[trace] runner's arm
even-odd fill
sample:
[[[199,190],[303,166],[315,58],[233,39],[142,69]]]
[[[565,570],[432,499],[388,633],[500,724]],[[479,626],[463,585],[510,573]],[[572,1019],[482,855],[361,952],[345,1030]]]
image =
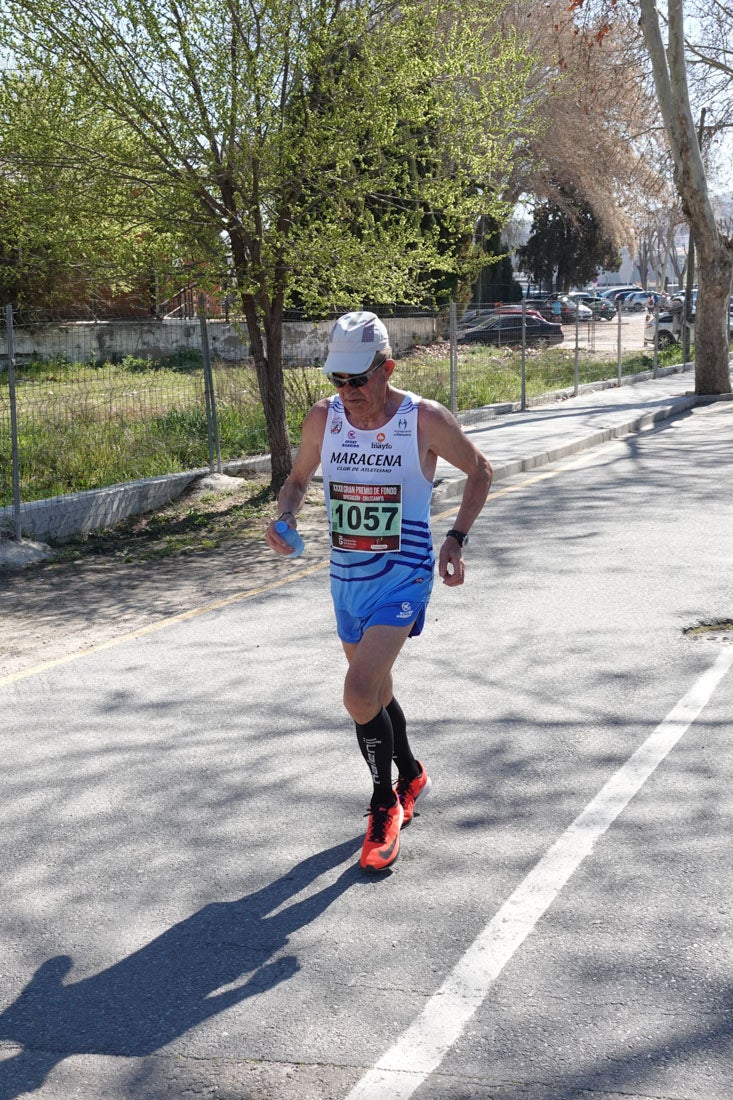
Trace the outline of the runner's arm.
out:
[[[319,402],[308,413],[303,423],[301,431],[301,441],[294,458],[291,472],[281,488],[277,502],[278,516],[283,515],[286,522],[292,527],[296,526],[295,517],[302,506],[312,477],[321,462],[321,448],[327,413],[325,403]],[[273,550],[282,555],[288,555],[292,549],[274,530],[277,517],[269,523],[265,533],[266,542]]]
[[[448,410],[434,402],[425,402],[424,417],[425,426],[423,438],[431,451],[466,474],[466,479],[461,504],[452,526],[466,535],[486,502],[492,478],[492,469],[488,460],[466,436],[461,426]],[[441,547],[438,559],[439,574],[447,586],[456,586],[462,584],[465,578],[461,546],[456,539],[447,536]]]

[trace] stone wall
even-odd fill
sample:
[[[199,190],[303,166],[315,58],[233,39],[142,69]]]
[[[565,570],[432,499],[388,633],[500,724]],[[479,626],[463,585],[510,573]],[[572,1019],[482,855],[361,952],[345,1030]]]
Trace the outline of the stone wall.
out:
[[[159,359],[184,350],[201,348],[201,329],[199,320],[170,319],[142,321],[67,322],[14,327],[15,358],[18,365],[33,359],[61,358],[67,361],[100,362],[111,358],[117,360],[126,356]],[[283,352],[285,363],[320,363],[324,359],[328,332],[333,321],[318,322],[285,322]],[[248,358],[249,348],[246,326],[221,320],[209,320],[208,328],[211,357],[234,362]],[[428,344],[436,338],[437,324],[433,317],[405,317],[385,320],[395,354],[400,355],[416,344]],[[0,338],[0,361],[8,355],[4,333]]]

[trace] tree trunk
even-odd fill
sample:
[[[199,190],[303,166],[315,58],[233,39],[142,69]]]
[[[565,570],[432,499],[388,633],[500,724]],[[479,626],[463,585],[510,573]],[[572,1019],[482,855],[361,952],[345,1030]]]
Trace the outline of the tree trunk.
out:
[[[662,36],[659,14],[654,0],[640,0],[641,24],[652,66],[656,91],[673,159],[675,182],[698,254],[698,296],[695,327],[695,388],[697,394],[719,394],[731,392],[727,330],[733,266],[733,242],[723,234],[717,225],[708,192],[706,173],[700,149],[705,115],[704,107],[697,132],[692,116],[688,91],[685,49],[683,0],[668,0],[667,23],[668,43],[666,49]]]
[[[263,291],[257,295],[242,291],[241,300],[248,331],[250,352],[254,362],[260,396],[262,402],[271,461],[271,492],[276,495],[292,469],[292,451],[287,428],[286,403],[282,359],[283,321],[283,299],[281,293],[273,304],[266,300],[261,307],[257,298],[266,299]],[[229,232],[234,269],[242,287],[251,282],[250,257],[253,249],[234,223]],[[234,202],[232,194],[226,196],[233,208]]]
[[[243,309],[247,325],[250,348],[255,367],[260,395],[262,401],[271,460],[271,491],[276,495],[292,468],[292,453],[287,427],[285,390],[282,363],[282,312],[276,317],[265,317],[267,348],[263,340],[257,305],[252,295],[242,295]]]
[[[695,393],[702,395],[731,393],[729,338],[729,303],[733,270],[733,253],[724,241],[709,241],[704,243],[696,242],[698,271],[698,290],[695,321]]]

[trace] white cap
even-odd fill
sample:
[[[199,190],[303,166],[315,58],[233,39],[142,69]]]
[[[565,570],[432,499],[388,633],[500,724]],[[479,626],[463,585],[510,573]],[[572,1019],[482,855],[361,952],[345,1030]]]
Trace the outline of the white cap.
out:
[[[378,352],[390,350],[389,336],[385,326],[373,312],[358,311],[345,314],[333,325],[328,340],[328,354],[323,369],[324,373],[361,375],[371,366]]]

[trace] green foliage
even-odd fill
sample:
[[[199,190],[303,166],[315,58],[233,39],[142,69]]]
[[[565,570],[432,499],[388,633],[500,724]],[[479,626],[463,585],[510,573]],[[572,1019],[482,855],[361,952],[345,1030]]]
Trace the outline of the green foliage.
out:
[[[110,301],[129,301],[144,312],[152,309],[156,292],[163,297],[167,288],[165,275],[156,273],[201,256],[202,250],[195,234],[170,218],[171,189],[149,188],[129,170],[141,157],[141,144],[132,127],[121,125],[100,101],[86,75],[75,72],[64,58],[45,57],[33,68],[0,70],[0,298],[13,303],[17,310],[72,315],[104,313]],[[171,275],[172,284],[178,291],[182,275]]]
[[[603,268],[614,270],[620,266],[621,260],[614,243],[607,237],[589,205],[578,195],[565,188],[561,188],[566,200],[562,205],[543,203],[535,210],[530,237],[525,245],[516,250],[520,266],[532,280],[547,290],[568,291],[574,286],[582,286],[588,282]]]
[[[57,172],[60,148],[67,152],[69,190],[84,177],[96,189],[88,208],[115,213],[112,238],[160,253],[162,223],[177,227],[166,247],[177,256],[181,234],[193,244],[223,234],[229,239],[240,294],[257,296],[258,310],[282,299],[297,301],[316,311],[340,303],[408,301],[445,278],[463,274],[476,262],[468,242],[477,215],[504,215],[497,197],[511,166],[512,138],[532,127],[522,96],[529,63],[517,37],[496,32],[496,16],[451,0],[410,0],[396,8],[380,1],[350,6],[331,0],[294,5],[288,0],[231,0],[223,5],[207,0],[7,0],[5,31],[18,57],[55,80],[52,97],[48,78],[21,77],[8,116],[18,129],[29,119],[28,81],[34,84],[33,119],[45,119],[48,172]],[[28,164],[42,159],[37,126],[27,126]],[[45,179],[39,192],[50,202],[52,179]],[[141,233],[124,236],[134,214]],[[96,218],[93,231],[104,238],[106,222]]]
[[[453,291],[462,280],[474,280],[482,262],[470,242],[477,217],[503,218],[507,212],[499,198],[511,171],[514,143],[533,128],[533,112],[525,91],[530,62],[519,35],[499,26],[500,5],[465,4],[462,0],[375,0],[345,4],[340,0],[224,0],[4,0],[4,30],[14,52],[30,70],[62,70],[74,96],[90,95],[101,107],[102,140],[74,142],[76,168],[115,182],[121,195],[136,181],[138,229],[129,239],[155,243],[164,223],[220,261],[215,242],[225,242],[240,302],[245,315],[265,413],[276,483],[291,469],[281,348],[283,310],[292,303],[315,315],[363,303],[414,302]]]

